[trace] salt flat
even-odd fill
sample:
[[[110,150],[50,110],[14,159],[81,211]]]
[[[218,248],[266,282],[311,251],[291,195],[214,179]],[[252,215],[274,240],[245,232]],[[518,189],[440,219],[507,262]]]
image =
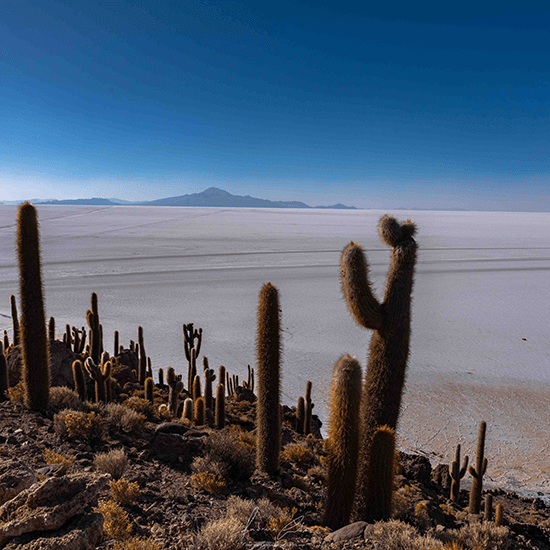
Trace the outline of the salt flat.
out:
[[[68,323],[82,327],[92,291],[97,291],[107,350],[111,351],[113,331],[119,330],[123,344],[137,337],[137,325],[144,327],[145,345],[155,367],[172,365],[180,372],[186,372],[183,345],[182,323],[192,322],[204,329],[203,351],[214,368],[224,363],[229,372],[245,376],[247,363],[253,365],[257,299],[261,286],[268,281],[279,287],[283,330],[283,401],[294,405],[309,379],[313,381],[314,412],[326,420],[331,369],[341,354],[350,353],[365,362],[370,333],[355,325],[340,294],[339,253],[351,239],[362,244],[371,264],[371,277],[381,298],[390,252],[377,238],[377,221],[386,211],[359,211],[199,208],[40,206],[39,211],[47,315],[54,315],[59,332]],[[398,435],[403,448],[422,450],[438,461],[449,461],[458,442],[473,460],[478,423],[483,419],[488,423],[486,454],[489,459],[488,482],[504,483],[511,488],[550,491],[550,340],[548,330],[550,326],[550,213],[520,213],[395,211],[397,219],[412,218],[418,225],[419,256],[413,298],[413,330],[406,396]],[[19,292],[15,254],[15,207],[0,205],[0,330],[11,330],[9,295]]]

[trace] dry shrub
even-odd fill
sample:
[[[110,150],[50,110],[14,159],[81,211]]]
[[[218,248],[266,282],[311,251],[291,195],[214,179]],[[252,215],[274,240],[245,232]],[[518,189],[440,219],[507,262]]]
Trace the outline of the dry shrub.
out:
[[[325,469],[321,466],[315,466],[313,467],[308,469],[307,474],[312,480],[321,482],[325,482],[326,480],[326,473]]]
[[[70,409],[78,411],[84,411],[84,404],[79,397],[78,393],[71,389],[65,386],[56,386],[50,388],[49,399],[49,407],[60,410],[66,409]]]
[[[95,456],[94,463],[97,469],[109,474],[116,480],[120,479],[127,467],[128,459],[123,449],[115,449],[105,453],[100,453]]]
[[[215,459],[211,456],[196,456],[191,465],[191,470],[195,473],[201,473],[208,472],[222,476],[225,476],[227,473],[227,465]]]
[[[132,409],[117,403],[109,403],[104,406],[104,413],[106,417],[106,422],[112,432],[116,432],[121,429],[126,433],[139,431],[139,430],[143,429],[146,417]]]
[[[76,458],[72,456],[67,456],[48,449],[45,449],[43,452],[44,458],[47,464],[61,464],[65,466],[67,472],[70,470]]]
[[[270,518],[267,524],[267,528],[270,532],[274,540],[282,540],[290,532],[296,531],[299,526],[301,526],[301,522],[294,519],[297,512],[297,509],[293,507],[291,511],[289,508],[284,508],[282,512],[279,516]]]
[[[114,539],[117,541],[126,541],[130,536],[132,531],[132,527],[130,523],[128,514],[117,503],[110,499],[108,502],[102,502],[92,510],[103,515],[104,519],[103,529],[105,539]]]
[[[153,406],[149,400],[136,396],[132,396],[126,400],[123,404],[124,406],[129,408],[140,414],[142,414],[148,417],[152,416],[153,410]]]
[[[117,541],[111,548],[111,550],[162,550],[161,546],[151,538],[133,537],[125,541]]]
[[[248,442],[244,433],[232,433],[226,429],[212,432],[205,442],[206,452],[205,454],[213,460],[224,464],[227,472],[228,476],[234,479],[248,479],[253,472],[255,467],[255,447]]]
[[[24,396],[23,381],[19,381],[16,385],[11,387],[7,389],[7,395],[11,401],[15,402],[24,403]]]
[[[460,543],[456,541],[455,541],[445,544],[444,549],[447,550],[466,550],[464,546]]]
[[[449,535],[458,542],[469,548],[479,547],[485,550],[505,550],[511,547],[508,528],[503,526],[497,526],[493,523],[485,522],[474,522],[449,532]]]
[[[233,518],[223,518],[217,520],[211,521],[204,525],[204,526],[198,534],[195,540],[196,548],[200,550],[242,550],[250,546],[250,540],[249,536],[241,522]]]
[[[120,479],[116,481],[115,480],[109,481],[109,486],[112,498],[114,501],[124,505],[129,505],[134,503],[136,499],[141,496],[141,492],[137,483],[135,482],[130,482],[124,479]]]
[[[428,503],[425,501],[421,501],[416,504],[414,511],[414,514],[417,526],[423,531],[425,531],[432,526],[432,521],[429,515],[428,508]]]
[[[191,477],[192,482],[196,488],[204,490],[209,493],[217,495],[221,494],[226,491],[227,486],[224,478],[218,474],[216,474],[209,472],[195,473]]]
[[[104,433],[104,424],[102,419],[94,412],[85,413],[81,411],[74,411],[70,409],[65,409],[54,415],[54,428],[56,433],[61,437],[91,440],[96,440],[101,439]]]
[[[372,525],[367,525],[365,532],[365,538],[374,543],[379,543],[386,550],[434,550],[443,548],[443,543],[429,536],[421,536],[413,526],[398,520],[391,520],[387,522],[378,522]]]
[[[299,444],[288,444],[285,448],[281,454],[283,459],[289,462],[293,462],[299,464],[312,464],[314,461],[315,455],[310,449]]]
[[[303,477],[298,475],[293,475],[293,479],[292,482],[293,486],[307,492],[311,489],[311,487],[307,480]]]

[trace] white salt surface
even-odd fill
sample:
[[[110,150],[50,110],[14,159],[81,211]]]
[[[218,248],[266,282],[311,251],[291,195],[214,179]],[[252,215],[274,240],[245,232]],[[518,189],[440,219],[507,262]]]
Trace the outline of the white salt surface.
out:
[[[367,211],[130,207],[84,207],[40,206],[39,211],[47,316],[54,315],[59,337],[66,323],[82,327],[92,291],[97,291],[106,347],[111,352],[114,331],[119,330],[122,344],[137,339],[137,325],[144,327],[145,347],[156,368],[173,365],[178,372],[186,373],[181,324],[191,322],[204,329],[202,353],[208,355],[212,368],[224,364],[230,373],[245,377],[247,364],[254,366],[256,308],[260,287],[269,280],[279,288],[283,331],[282,402],[293,406],[310,378],[313,382],[314,411],[325,422],[328,408],[327,397],[333,365],[344,352],[357,356],[364,365],[370,333],[355,325],[340,294],[339,254],[350,239],[363,244],[379,298],[383,292],[390,251],[378,239],[377,222],[384,211]],[[401,447],[424,452],[437,463],[452,459],[457,442],[473,461],[479,421],[487,420],[487,484],[498,483],[517,490],[539,490],[550,494],[550,284],[550,213],[411,212],[394,212],[399,219],[411,218],[417,223],[419,251],[413,299],[413,331],[407,384],[399,430]],[[15,206],[0,206],[0,330],[11,330],[9,295],[19,293],[15,251]]]

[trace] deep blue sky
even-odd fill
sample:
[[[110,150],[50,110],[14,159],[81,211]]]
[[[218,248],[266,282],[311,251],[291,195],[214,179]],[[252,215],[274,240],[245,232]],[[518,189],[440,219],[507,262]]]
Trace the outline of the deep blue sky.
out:
[[[505,3],[387,3],[336,1],[124,0],[15,0],[0,7],[0,199],[113,197],[130,200],[146,200],[202,191],[210,186],[275,200],[301,200],[312,205],[342,203],[375,208],[448,208],[550,211],[550,4],[535,10],[527,2]]]

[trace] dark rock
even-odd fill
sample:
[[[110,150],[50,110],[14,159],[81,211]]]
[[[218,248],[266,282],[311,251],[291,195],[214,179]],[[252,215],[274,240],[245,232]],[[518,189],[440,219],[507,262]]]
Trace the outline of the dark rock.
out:
[[[250,389],[239,386],[235,389],[234,398],[235,401],[247,401],[250,403],[254,403],[256,400],[256,396]]]
[[[402,468],[402,473],[407,479],[419,482],[423,485],[429,486],[431,481],[431,465],[428,459],[421,455],[410,455],[400,452],[400,460]]]
[[[190,459],[194,456],[201,453],[203,448],[203,443],[202,438],[194,437],[186,437],[186,436],[174,433],[161,433],[163,432],[157,434],[152,443],[152,450],[158,453],[172,455],[184,455],[186,459]]]
[[[156,426],[155,430],[155,434],[162,433],[167,433],[184,435],[189,431],[189,427],[182,423],[178,422],[164,422]]]
[[[326,536],[324,540],[326,542],[340,542],[353,539],[360,538],[364,536],[365,527],[367,526],[367,522],[360,521],[348,525]]]
[[[119,385],[122,387],[129,382],[136,383],[136,378],[132,371],[138,371],[139,364],[137,354],[130,350],[125,350],[116,356],[116,362],[112,368],[112,377],[115,378]]]
[[[51,386],[67,386],[74,390],[74,380],[72,370],[72,364],[79,357],[68,349],[63,342],[56,340],[50,340],[49,344],[50,356],[50,374]],[[14,386],[21,380],[22,358],[20,346],[12,346],[9,350],[7,357],[8,370],[10,387]]]
[[[24,490],[29,488],[38,481],[37,477],[29,466],[22,462],[14,459],[10,460],[4,459],[0,464],[0,506],[10,500]]]

